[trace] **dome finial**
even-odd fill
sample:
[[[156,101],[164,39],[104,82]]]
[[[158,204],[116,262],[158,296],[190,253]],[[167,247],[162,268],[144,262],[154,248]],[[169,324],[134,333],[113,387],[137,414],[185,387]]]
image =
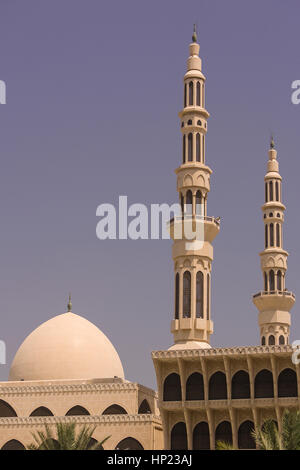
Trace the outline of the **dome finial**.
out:
[[[192,41],[195,43],[197,42],[197,37],[196,28],[196,24],[194,24],[193,31]]]
[[[72,307],[71,296],[71,292],[69,295],[69,299],[67,307],[69,313],[70,311],[71,313]]]
[[[271,135],[270,148],[273,149],[275,148],[275,144],[273,136],[273,134]]]

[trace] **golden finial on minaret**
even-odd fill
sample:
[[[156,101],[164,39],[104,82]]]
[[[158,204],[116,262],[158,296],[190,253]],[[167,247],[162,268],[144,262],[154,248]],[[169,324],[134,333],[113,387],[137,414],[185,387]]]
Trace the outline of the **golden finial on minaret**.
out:
[[[71,292],[69,295],[69,301],[67,306],[68,312],[71,312],[72,308],[71,296]]]
[[[197,43],[197,37],[196,28],[196,24],[194,24],[193,31],[192,41],[195,43]]]
[[[273,149],[275,148],[275,144],[274,140],[273,135],[271,135],[270,148]]]

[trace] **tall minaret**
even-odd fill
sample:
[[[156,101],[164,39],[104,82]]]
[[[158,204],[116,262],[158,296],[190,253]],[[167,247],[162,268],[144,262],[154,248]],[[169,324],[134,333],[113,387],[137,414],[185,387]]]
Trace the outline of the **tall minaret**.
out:
[[[207,198],[210,187],[210,176],[213,172],[205,163],[205,139],[207,131],[207,121],[209,114],[205,108],[205,77],[201,70],[202,63],[199,54],[200,47],[197,41],[195,26],[192,41],[189,47],[189,57],[187,63],[187,71],[184,77],[184,108],[179,114],[181,123],[182,143],[182,163],[175,171],[177,175],[177,188],[181,210],[181,216],[174,218],[170,224],[173,247],[175,294],[174,318],[171,325],[171,331],[174,336],[174,345],[171,349],[198,348],[209,348],[210,336],[213,332],[213,323],[211,319],[211,304],[210,300],[211,284],[211,266],[213,258],[213,251],[212,242],[219,231],[219,220],[212,217],[207,217]],[[182,222],[183,216],[190,221],[194,231],[196,224],[200,225],[203,232],[202,240],[190,244],[184,234],[180,240],[173,235],[176,229]]]
[[[259,324],[261,345],[275,345],[288,344],[290,331],[291,317],[289,312],[293,306],[295,301],[295,297],[293,293],[288,291],[285,286],[285,279],[287,268],[287,262],[288,252],[283,249],[283,231],[284,213],[285,207],[282,202],[282,179],[279,173],[279,167],[273,138],[272,137],[269,152],[269,158],[267,166],[267,172],[264,179],[265,183],[265,202],[262,208],[265,231],[265,249],[260,253],[262,274],[263,274],[263,290],[253,296],[253,301],[259,312],[258,319]]]

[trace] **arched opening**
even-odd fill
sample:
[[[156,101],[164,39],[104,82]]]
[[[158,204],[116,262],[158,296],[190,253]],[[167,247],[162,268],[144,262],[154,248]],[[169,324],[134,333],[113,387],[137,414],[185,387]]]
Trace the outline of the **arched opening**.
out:
[[[187,437],[186,426],[184,422],[180,422],[173,426],[171,433],[171,450],[187,450]]]
[[[204,286],[203,288],[204,281],[204,277],[202,271],[198,271],[196,275],[196,317],[199,318],[203,318],[203,313],[204,293]]]
[[[273,377],[271,372],[269,370],[263,369],[256,375],[255,380],[254,386],[255,390],[255,398],[270,398],[274,397]]]
[[[184,89],[184,107],[188,106],[187,105],[187,84],[185,84]]]
[[[197,89],[196,93],[197,99],[196,97],[196,102],[197,106],[200,106],[200,83],[199,81],[197,82],[196,91]]]
[[[6,402],[2,400],[0,400],[0,417],[17,417],[17,415],[14,409]]]
[[[186,194],[186,206],[185,210],[187,215],[191,215],[192,213],[192,208],[193,200],[192,191],[190,190],[188,190]]]
[[[265,228],[265,248],[268,248],[268,226],[266,223]]]
[[[296,372],[292,369],[289,368],[282,370],[278,377],[278,397],[297,397],[298,395],[297,384],[297,377]]]
[[[210,450],[210,444],[209,427],[207,422],[199,422],[195,427],[193,431],[193,450]]]
[[[127,437],[118,443],[115,449],[118,450],[144,450],[144,449],[140,442],[137,440],[131,437]]]
[[[204,400],[204,386],[203,377],[201,373],[195,372],[190,375],[187,380],[186,385],[186,400]]]
[[[269,184],[269,191],[270,197],[270,201],[273,201],[273,183],[272,180]]]
[[[192,133],[189,133],[188,136],[188,161],[193,161],[193,137]]]
[[[179,284],[180,280],[179,273],[177,273],[175,279],[175,319],[179,319]]]
[[[201,191],[197,191],[196,196],[196,213],[197,215],[201,215],[202,213],[202,196]]]
[[[182,399],[181,386],[180,377],[177,373],[173,373],[169,375],[165,379],[164,383],[163,398],[164,401],[181,401]]]
[[[1,450],[26,450],[24,445],[19,441],[14,439],[11,440],[7,442],[2,446]]]
[[[277,273],[277,289],[278,291],[282,291],[282,274],[280,270]]]
[[[262,336],[261,342],[262,346],[265,346],[266,343],[265,336]]]
[[[97,440],[93,438],[90,438],[89,443],[87,447],[87,450],[92,450],[90,449],[95,447],[93,446],[97,446],[96,449],[97,450],[104,450],[103,446],[99,444]]]
[[[189,271],[185,271],[183,277],[183,317],[186,318],[190,318],[191,314],[191,274]]]
[[[127,414],[127,411],[121,406],[117,404],[113,404],[108,407],[103,411],[102,415],[114,415]]]
[[[90,414],[84,407],[77,405],[68,410],[70,411],[68,411],[66,414],[66,416],[73,416],[88,415]]]
[[[198,132],[196,135],[196,161],[199,162],[200,162],[200,135]]]
[[[210,274],[207,274],[207,318],[209,321],[210,315]]]
[[[232,382],[232,398],[235,399],[246,399],[250,398],[250,385],[249,374],[245,371],[241,370],[237,372],[233,375]]]
[[[238,448],[241,449],[255,449],[256,447],[255,441],[252,435],[252,434],[254,430],[254,425],[252,421],[246,420],[248,421],[243,422],[239,427],[238,434]]]
[[[266,182],[265,185],[265,202],[268,202],[268,186]]]
[[[227,421],[222,421],[217,427],[215,433],[215,440],[216,444],[221,441],[221,442],[225,442],[229,444],[232,444],[232,432],[231,423]]]
[[[189,105],[193,105],[193,82],[189,82]]]
[[[272,270],[270,270],[269,275],[269,287],[271,292],[273,292],[275,290],[275,286],[274,271]]]
[[[151,414],[151,409],[149,404],[147,400],[145,398],[141,403],[138,410],[138,414]]]
[[[226,377],[224,373],[219,371],[218,371],[211,376],[209,382],[209,399],[212,400],[227,399],[227,394]]]
[[[275,345],[275,339],[274,335],[270,335],[268,339],[268,344],[271,345]]]
[[[53,416],[53,413],[46,407],[41,406],[34,410],[30,415],[30,416],[34,417],[34,416],[38,417],[39,416]]]
[[[283,335],[280,335],[279,338],[279,345],[284,345],[285,343],[285,339]]]
[[[198,120],[197,123],[198,126],[202,126],[202,124],[201,120]]]
[[[184,133],[183,138],[183,147],[182,151],[183,157],[183,163],[187,162],[186,161],[186,137]]]
[[[276,246],[279,247],[280,247],[280,226],[277,222],[276,227]]]
[[[276,202],[277,201],[279,201],[279,184],[277,180],[275,184]]]
[[[264,289],[266,293],[268,290],[268,281],[267,274],[268,273],[264,272]]]
[[[272,222],[270,225],[270,246],[273,247],[274,245],[274,225]]]
[[[202,138],[202,151],[203,159],[203,163],[205,163],[205,137],[203,133]]]

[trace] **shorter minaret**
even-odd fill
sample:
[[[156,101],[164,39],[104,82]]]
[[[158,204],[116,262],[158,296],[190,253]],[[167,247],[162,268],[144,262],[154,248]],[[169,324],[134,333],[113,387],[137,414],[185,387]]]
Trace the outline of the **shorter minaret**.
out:
[[[288,252],[283,249],[283,227],[285,206],[282,202],[282,179],[279,173],[279,167],[277,159],[277,153],[273,139],[272,137],[269,152],[269,158],[267,166],[267,172],[265,176],[265,202],[262,208],[265,231],[265,249],[260,254],[264,289],[253,296],[253,301],[259,312],[258,318],[260,333],[261,345],[281,345],[288,344],[289,340],[291,319],[290,311],[294,304],[295,300],[294,294],[286,289],[285,282]]]

